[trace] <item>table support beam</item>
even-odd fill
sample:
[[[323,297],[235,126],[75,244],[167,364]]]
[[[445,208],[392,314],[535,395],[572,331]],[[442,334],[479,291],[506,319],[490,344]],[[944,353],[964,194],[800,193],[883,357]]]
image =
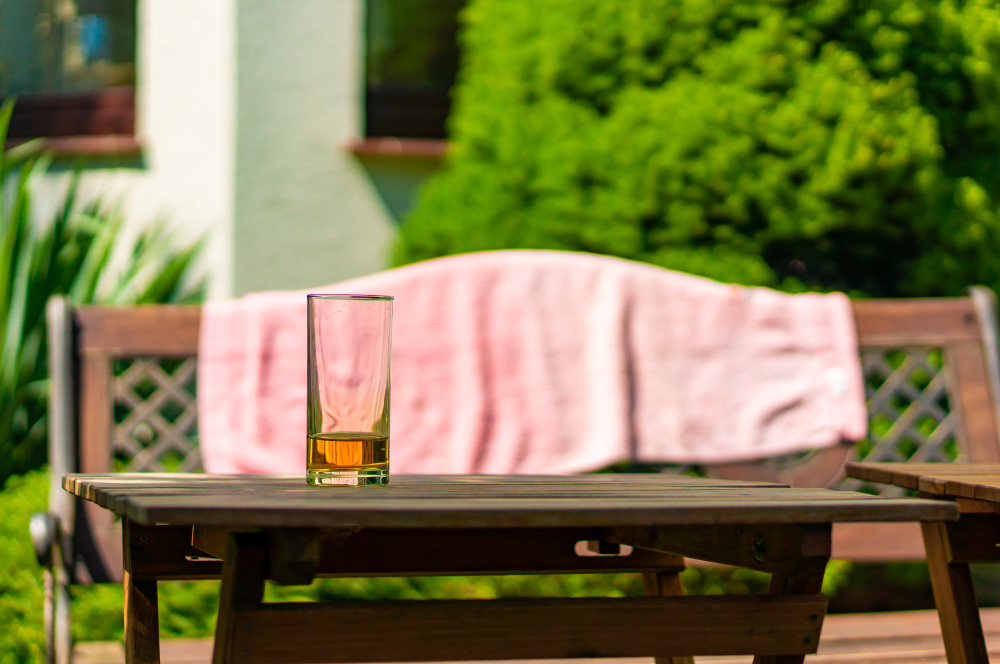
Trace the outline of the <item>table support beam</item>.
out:
[[[769,592],[771,596],[807,595],[820,592],[822,587],[823,572],[807,576],[793,577],[776,574],[772,576]],[[765,655],[754,656],[753,664],[804,664],[804,655],[795,654],[787,655]],[[809,645],[815,648],[818,643],[818,633],[815,637],[808,635],[804,637],[804,645]]]
[[[234,610],[232,621],[238,627],[231,631],[233,660],[242,664],[369,662],[418,662],[655,656],[678,662],[695,655],[803,654],[815,652],[826,607],[826,597],[815,594],[792,597],[750,596],[611,598],[549,598],[478,600],[345,601],[308,603],[265,603]]]
[[[157,581],[148,579],[142,580],[133,578],[127,570],[124,574],[125,620],[125,654],[126,664],[160,664],[159,650]]]
[[[137,578],[133,572],[133,562],[137,563],[142,554],[136,554],[136,549],[141,547],[144,542],[128,519],[123,519],[122,529],[124,574],[124,612],[125,654],[126,664],[156,664],[160,663],[157,580],[149,578]]]
[[[952,546],[948,536],[949,530],[944,523],[923,523],[922,528],[927,557],[927,562],[949,664],[985,664],[989,661],[978,608],[976,602],[968,562],[950,562]]]
[[[963,512],[959,521],[942,524],[946,536],[943,540],[943,552],[947,563],[996,562],[1000,561],[1000,517],[995,513],[967,513]]]
[[[137,579],[182,580],[221,578],[221,563],[213,560],[196,560],[195,557],[204,556],[204,552],[197,551],[191,545],[191,536],[192,528],[188,526],[148,526],[135,523],[127,519],[130,536],[129,545],[125,550],[125,569]]]
[[[436,529],[432,531],[391,528],[313,530],[305,529],[268,529],[271,561],[268,579],[279,581],[288,575],[279,572],[290,567],[307,572],[295,580],[299,583],[308,583],[308,573],[322,577],[341,576],[401,576],[491,574],[659,572],[668,569],[683,569],[684,561],[677,556],[638,548],[626,556],[581,556],[576,552],[579,541],[603,541],[606,530],[602,528],[584,528]],[[227,538],[231,532],[224,528],[195,526],[189,536],[194,547],[218,558],[224,558]],[[295,552],[306,547],[295,548],[296,530],[311,534],[311,541],[319,543],[318,559],[313,551],[308,558],[310,565],[303,565],[303,555]],[[276,564],[279,559],[291,562]]]
[[[263,599],[265,575],[267,570],[268,546],[267,538],[261,533],[236,533],[230,535],[223,565],[223,575],[220,593],[220,604],[217,622],[212,663],[217,664],[252,661],[255,653],[246,647],[233,647],[235,635],[246,630],[248,624],[239,617],[240,611],[259,607]],[[287,636],[276,631],[271,637],[277,640],[286,640]],[[294,647],[294,641],[290,641],[289,646]]]
[[[668,597],[681,597],[685,595],[683,583],[679,572],[674,570],[655,573],[643,573],[642,578],[645,596]],[[695,664],[692,656],[677,656],[675,657],[661,657],[655,658],[655,664]]]
[[[766,525],[660,526],[636,528],[612,528],[606,535],[606,540],[639,548],[672,553],[704,561],[741,567],[793,577],[822,575],[830,555],[831,537],[831,524],[780,524]]]

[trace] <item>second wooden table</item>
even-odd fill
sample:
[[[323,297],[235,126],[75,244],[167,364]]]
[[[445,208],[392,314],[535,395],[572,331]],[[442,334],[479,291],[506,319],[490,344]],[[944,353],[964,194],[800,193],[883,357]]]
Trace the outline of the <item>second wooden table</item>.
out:
[[[960,507],[961,517],[958,522],[921,524],[928,566],[949,664],[986,664],[989,660],[968,564],[975,562],[1000,562],[1000,465],[990,465],[947,463],[852,463],[847,466],[848,475],[868,481],[894,485],[915,492],[922,496],[949,502]]]

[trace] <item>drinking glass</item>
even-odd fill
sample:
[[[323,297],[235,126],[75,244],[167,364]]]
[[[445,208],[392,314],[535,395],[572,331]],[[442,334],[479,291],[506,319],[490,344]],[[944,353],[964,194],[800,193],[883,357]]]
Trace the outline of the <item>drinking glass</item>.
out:
[[[312,294],[307,296],[308,343],[307,422],[307,482],[312,485],[380,485],[389,483],[390,373],[392,297],[383,295]]]

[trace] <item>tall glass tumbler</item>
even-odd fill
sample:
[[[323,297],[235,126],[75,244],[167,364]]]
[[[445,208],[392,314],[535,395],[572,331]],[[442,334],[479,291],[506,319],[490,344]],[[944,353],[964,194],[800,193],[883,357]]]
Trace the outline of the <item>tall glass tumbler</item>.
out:
[[[308,295],[307,482],[312,485],[344,485],[351,486],[388,484],[389,476],[390,370],[392,308],[393,297],[380,295]]]

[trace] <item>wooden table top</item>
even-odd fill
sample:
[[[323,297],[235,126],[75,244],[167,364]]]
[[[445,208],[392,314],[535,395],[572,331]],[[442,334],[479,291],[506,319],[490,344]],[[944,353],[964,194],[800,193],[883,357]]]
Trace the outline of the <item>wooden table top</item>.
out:
[[[938,496],[976,500],[987,502],[1000,503],[1000,465],[991,464],[925,463],[848,463],[847,468],[847,475],[868,481],[889,484]]]
[[[568,476],[393,475],[388,486],[354,487],[314,487],[306,485],[304,476],[118,473],[98,475],[64,475],[63,488],[141,524],[196,525],[238,527],[392,527],[396,528],[557,527],[812,523],[852,521],[941,521],[958,519],[958,509],[951,503],[918,499],[883,499],[859,493],[818,489],[792,489],[784,485],[653,474],[608,474]]]

